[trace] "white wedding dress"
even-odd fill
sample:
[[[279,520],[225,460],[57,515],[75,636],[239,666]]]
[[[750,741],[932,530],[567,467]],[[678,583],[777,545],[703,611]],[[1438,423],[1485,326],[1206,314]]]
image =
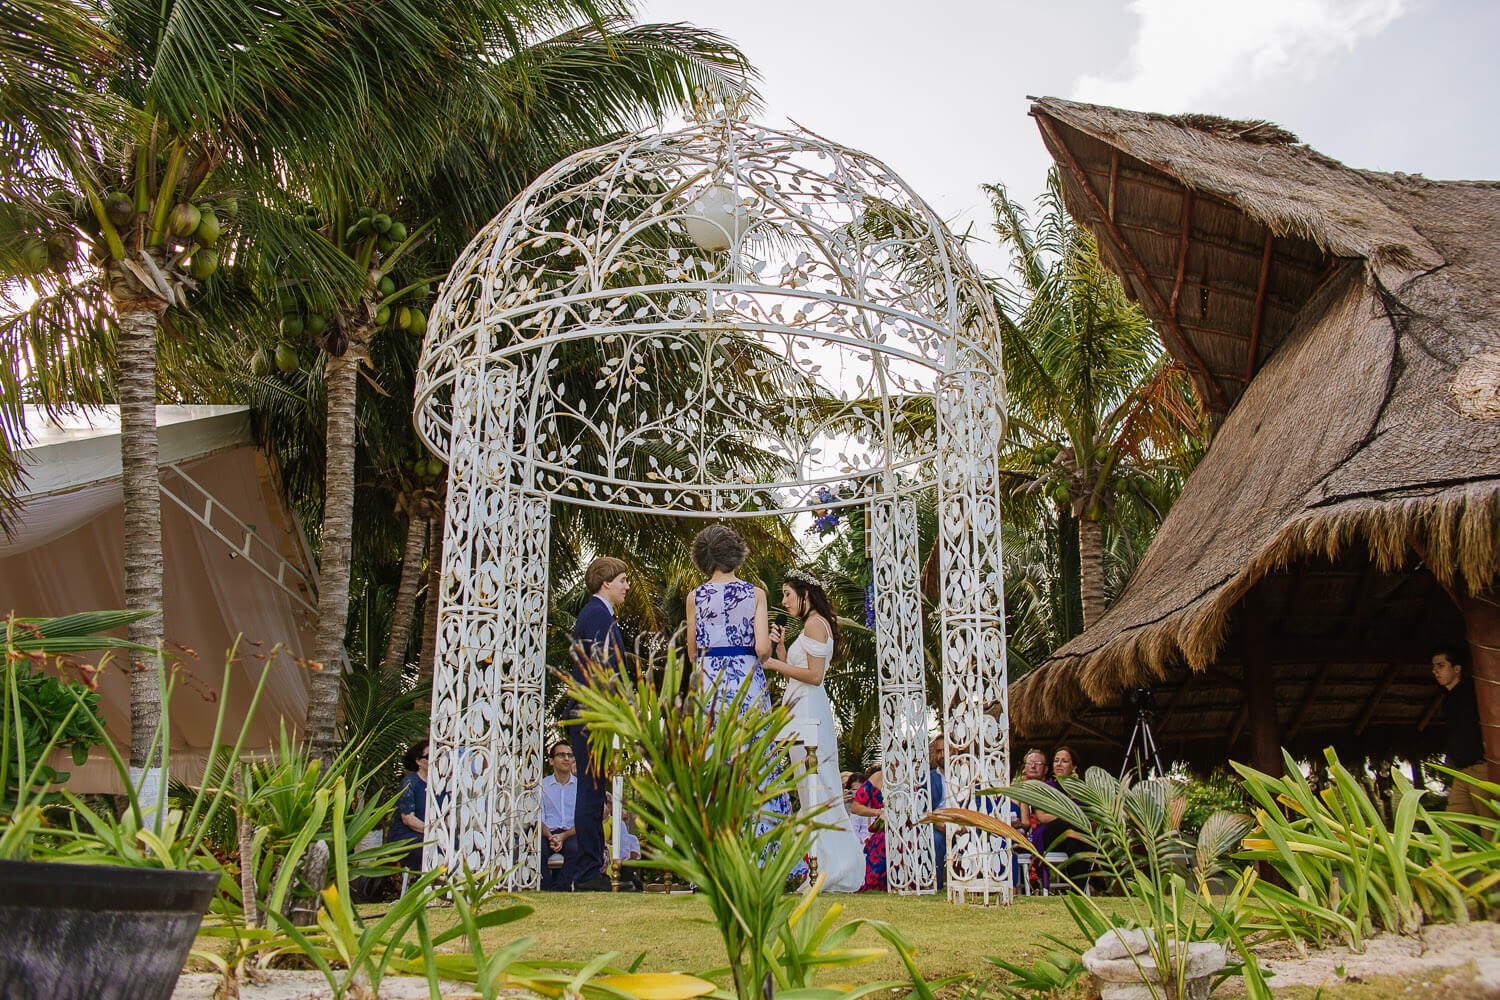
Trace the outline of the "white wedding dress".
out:
[[[844,803],[840,778],[836,731],[831,707],[822,685],[809,685],[787,676],[782,702],[791,709],[792,717],[818,723],[817,770],[806,774],[798,783],[799,797],[804,810],[825,804],[829,807],[817,814],[814,822],[830,828],[814,830],[811,852],[817,862],[819,875],[825,876],[822,891],[852,893],[864,886],[865,858],[862,846],[852,830],[851,818]],[[833,650],[833,638],[817,642],[801,634],[787,651],[787,662],[794,667],[807,668],[809,656],[819,657],[826,663]],[[800,766],[805,755],[798,746],[791,751],[793,762]]]

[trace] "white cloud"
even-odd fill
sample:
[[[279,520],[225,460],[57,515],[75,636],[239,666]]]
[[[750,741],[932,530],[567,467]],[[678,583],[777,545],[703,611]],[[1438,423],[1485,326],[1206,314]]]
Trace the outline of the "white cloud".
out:
[[[1134,109],[1173,112],[1200,110],[1213,100],[1249,91],[1282,78],[1311,79],[1332,60],[1362,40],[1377,35],[1402,13],[1407,0],[1134,0],[1128,9],[1139,18],[1139,28],[1119,76],[1082,75],[1076,79],[1073,96],[1079,100]]]

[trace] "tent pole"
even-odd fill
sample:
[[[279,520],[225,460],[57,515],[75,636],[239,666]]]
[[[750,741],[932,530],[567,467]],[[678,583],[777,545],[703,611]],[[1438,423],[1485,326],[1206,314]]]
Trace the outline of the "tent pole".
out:
[[[1242,655],[1245,702],[1249,717],[1251,741],[1251,759],[1254,767],[1267,774],[1280,775],[1282,771],[1282,760],[1276,704],[1274,671],[1270,662],[1266,640],[1266,617],[1260,596],[1252,589],[1242,601]]]

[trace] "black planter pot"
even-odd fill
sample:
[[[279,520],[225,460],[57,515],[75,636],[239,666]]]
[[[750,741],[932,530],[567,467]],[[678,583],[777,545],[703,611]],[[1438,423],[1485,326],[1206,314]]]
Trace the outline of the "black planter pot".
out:
[[[219,878],[218,873],[143,869],[32,862],[0,861],[0,1000],[169,1000]]]

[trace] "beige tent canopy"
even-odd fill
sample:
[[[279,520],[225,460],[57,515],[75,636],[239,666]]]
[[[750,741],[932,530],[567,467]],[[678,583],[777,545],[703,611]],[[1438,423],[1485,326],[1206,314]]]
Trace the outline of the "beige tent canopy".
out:
[[[190,781],[201,775],[218,708],[226,651],[243,634],[231,682],[228,720],[236,732],[266,657],[273,664],[248,743],[252,751],[271,748],[283,723],[295,734],[307,715],[308,675],[299,658],[311,647],[316,605],[314,576],[300,530],[278,491],[277,478],[251,437],[248,410],[230,406],[158,406],[157,411],[162,471],[165,635],[181,666],[171,713],[174,776]],[[118,411],[111,407],[52,416],[28,406],[24,415],[29,436],[20,460],[26,475],[11,537],[0,537],[0,613],[41,616],[124,607],[123,534]],[[122,750],[130,745],[129,689],[119,656],[100,676],[101,702],[109,733]],[[69,787],[82,791],[118,791],[118,780],[108,758],[98,751],[83,768],[59,761],[59,769],[71,772]]]
[[[1151,318],[1167,349],[1192,372],[1205,402],[1221,421],[1216,437],[1122,593],[1103,616],[1013,689],[1011,705],[1018,741],[1073,742],[1088,756],[1119,758],[1134,718],[1129,691],[1155,689],[1155,731],[1165,755],[1205,765],[1235,758],[1276,766],[1278,742],[1303,755],[1330,744],[1349,754],[1424,753],[1441,747],[1441,721],[1427,659],[1435,646],[1469,636],[1483,647],[1500,645],[1500,619],[1486,619],[1500,562],[1500,184],[1442,181],[1346,168],[1271,125],[1198,116],[1171,117],[1042,99],[1031,110],[1059,167],[1069,211],[1097,234],[1102,254]],[[1500,724],[1500,684],[1481,684],[1492,720]],[[1500,728],[1488,733],[1492,770],[1500,756]]]

